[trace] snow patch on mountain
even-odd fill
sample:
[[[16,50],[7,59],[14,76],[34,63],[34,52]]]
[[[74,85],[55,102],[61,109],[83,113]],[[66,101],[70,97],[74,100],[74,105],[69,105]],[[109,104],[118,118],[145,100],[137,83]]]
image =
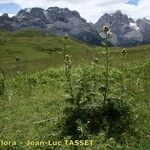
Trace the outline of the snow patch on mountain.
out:
[[[31,8],[27,8],[24,10],[28,13],[30,13],[31,12]]]

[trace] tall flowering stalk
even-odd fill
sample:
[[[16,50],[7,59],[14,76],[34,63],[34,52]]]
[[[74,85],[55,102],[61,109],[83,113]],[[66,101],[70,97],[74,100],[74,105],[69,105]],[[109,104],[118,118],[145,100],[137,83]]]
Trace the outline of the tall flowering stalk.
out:
[[[69,89],[70,96],[71,96],[73,100],[74,98],[73,89],[71,81],[71,61],[69,55],[66,55],[65,58],[65,73],[67,81],[67,82]]]
[[[125,66],[124,62],[125,62],[126,55],[127,53],[125,48],[124,48],[121,53],[121,68],[122,76],[121,85],[122,99],[124,99],[125,86],[124,82],[124,78]]]
[[[67,49],[67,44],[69,40],[69,35],[67,34],[62,37],[63,49],[63,53],[65,53]]]
[[[93,73],[94,85],[94,89],[92,90],[96,91],[97,80],[96,75],[98,64],[98,60],[99,62],[98,58],[94,58],[93,61]]]
[[[108,89],[109,75],[109,56],[108,45],[108,41],[110,34],[109,35],[110,31],[110,30],[108,26],[104,26],[103,29],[103,31],[105,35],[104,43],[105,51],[106,58],[105,61],[105,85],[104,96],[104,100],[107,100],[108,96]]]

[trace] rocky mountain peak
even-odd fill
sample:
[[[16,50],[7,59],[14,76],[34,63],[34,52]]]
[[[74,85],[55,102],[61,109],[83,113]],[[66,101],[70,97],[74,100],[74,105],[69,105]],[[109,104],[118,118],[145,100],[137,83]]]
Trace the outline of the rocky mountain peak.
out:
[[[37,7],[33,8],[27,8],[20,11],[19,12],[16,16],[13,17],[19,20],[18,21],[22,22],[23,21],[28,21],[39,18],[40,19],[45,19],[45,17],[43,13],[43,9],[42,8],[38,8]]]
[[[113,14],[118,15],[123,15],[121,11],[119,10],[118,10]]]
[[[8,14],[6,13],[5,13],[0,17],[9,18]]]
[[[67,8],[52,7],[48,8],[45,12],[46,15],[47,13],[47,17],[48,15],[51,19],[53,15],[54,16],[57,16],[57,19],[60,20],[58,18],[76,18],[84,20],[84,19],[81,18],[80,14],[76,11],[72,11]]]
[[[9,17],[7,13],[6,13],[1,16],[0,17],[0,29],[7,29],[12,30],[13,28],[12,24],[13,20],[13,19]]]
[[[0,17],[0,22],[8,22],[8,24],[11,20],[12,22],[12,18],[9,17],[7,13],[6,13],[1,16]]]
[[[96,24],[96,27],[99,32],[100,32],[100,28],[101,30],[103,26],[107,24],[111,29],[112,34],[111,43],[113,43],[115,45],[130,45],[131,43],[135,44],[141,42],[141,33],[139,31],[139,27],[133,19],[128,17],[127,15],[122,13],[122,12],[118,10],[114,13],[110,14],[105,14],[100,18]]]
[[[19,12],[15,17],[14,15],[14,18],[21,22],[24,21],[33,21],[33,19],[36,19],[44,21],[46,23],[53,23],[57,21],[59,21],[67,23],[68,21],[68,19],[73,18],[77,18],[85,22],[86,22],[86,20],[82,18],[81,18],[80,14],[76,11],[72,11],[67,8],[51,7],[46,10],[43,10],[45,9],[34,7],[36,8],[27,8],[20,11]]]

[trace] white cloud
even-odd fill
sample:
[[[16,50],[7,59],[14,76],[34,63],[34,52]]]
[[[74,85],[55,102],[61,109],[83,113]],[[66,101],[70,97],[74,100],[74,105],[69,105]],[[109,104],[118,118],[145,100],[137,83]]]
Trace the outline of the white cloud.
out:
[[[4,4],[13,2],[13,0],[0,0],[0,4]]]
[[[0,0],[0,4],[2,3],[6,3],[13,2],[21,6],[21,8],[34,7],[41,7],[46,9],[49,7],[53,6],[64,7],[62,8],[67,7],[72,10],[77,10],[81,15],[81,16],[89,21],[95,22],[105,13],[112,13],[116,11],[116,10],[120,10],[124,13],[125,13],[131,17],[136,18],[134,19],[141,18],[145,17],[149,19],[150,19],[150,11],[149,7],[150,5],[150,1],[148,0],[139,0],[139,2],[137,6],[129,4],[126,3],[130,0]]]
[[[9,17],[12,17],[16,14],[8,14]]]
[[[12,17],[16,14],[8,14],[9,17]],[[4,14],[0,13],[0,17],[1,16]]]

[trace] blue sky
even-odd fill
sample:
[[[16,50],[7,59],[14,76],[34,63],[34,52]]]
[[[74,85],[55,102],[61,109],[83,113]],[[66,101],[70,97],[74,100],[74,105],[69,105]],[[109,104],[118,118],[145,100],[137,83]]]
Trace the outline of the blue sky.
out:
[[[128,3],[129,4],[138,5],[139,0],[129,0]]]
[[[0,0],[0,15],[4,13],[7,13],[11,16],[16,14],[20,9],[36,7],[40,7],[46,9],[49,7],[56,6],[64,8],[65,7],[69,8],[71,10],[75,10],[79,12],[81,16],[81,17],[85,18],[88,22],[95,22],[105,13],[113,13],[117,10],[121,10],[122,12],[135,19],[140,18],[146,17],[146,18],[150,19],[150,10],[149,8],[150,4],[150,0]]]
[[[11,14],[15,14],[22,8],[20,6],[14,3],[10,3],[6,4],[0,4],[0,12],[1,14],[6,13]]]

